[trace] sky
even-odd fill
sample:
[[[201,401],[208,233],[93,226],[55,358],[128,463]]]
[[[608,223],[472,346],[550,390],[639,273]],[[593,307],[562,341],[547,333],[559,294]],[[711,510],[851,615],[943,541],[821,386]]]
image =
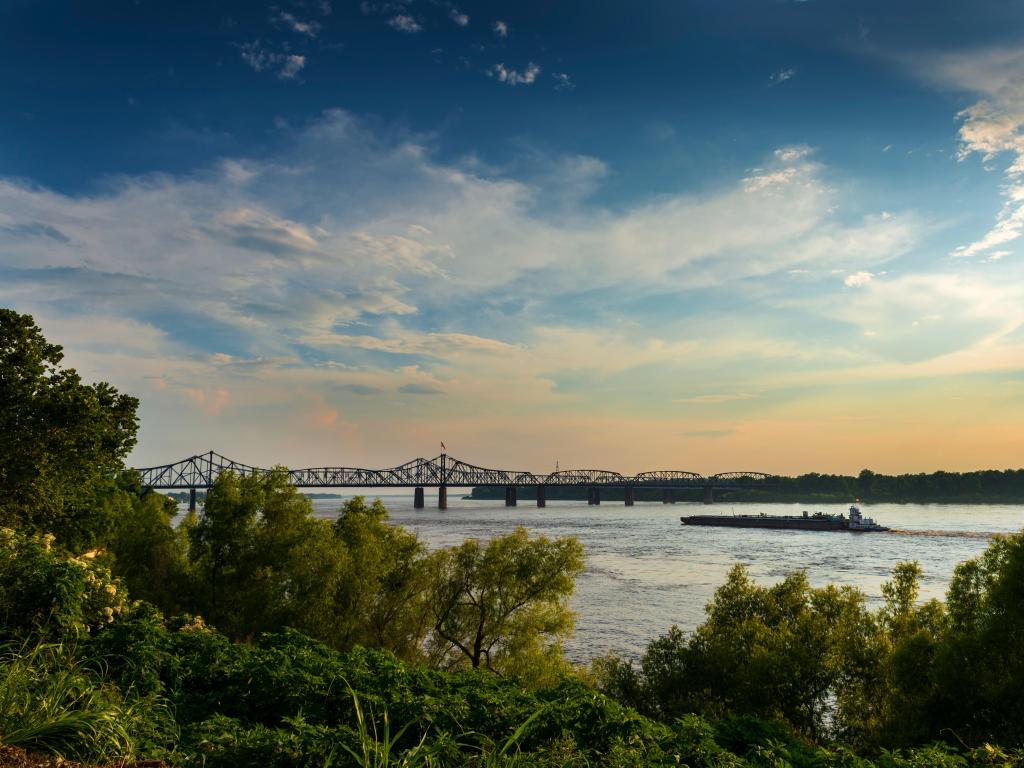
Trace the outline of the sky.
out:
[[[162,465],[208,449],[254,465],[387,467],[441,451],[479,465],[539,471],[582,466],[623,471],[909,472],[1021,467],[1024,447],[1024,1],[716,0],[450,2],[446,0],[92,1],[0,0],[0,304],[31,315],[84,377],[139,396],[141,426],[132,466]]]

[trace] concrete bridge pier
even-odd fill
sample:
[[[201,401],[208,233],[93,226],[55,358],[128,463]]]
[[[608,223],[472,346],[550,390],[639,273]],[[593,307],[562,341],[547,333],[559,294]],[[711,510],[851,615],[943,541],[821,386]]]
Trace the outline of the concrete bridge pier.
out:
[[[703,503],[707,505],[713,504],[713,489],[711,486],[707,486],[704,488]]]
[[[588,488],[588,505],[600,505],[600,492],[599,488],[595,487]]]
[[[665,489],[663,492],[663,504],[675,504],[675,497],[674,490],[670,489]]]
[[[425,506],[425,496],[423,487],[419,486],[414,489],[414,509],[423,509]]]
[[[189,512],[195,512],[197,508],[197,492],[195,488],[191,488],[189,495]]]
[[[447,497],[447,488],[444,484],[438,487],[438,509],[442,510],[446,510],[448,508]]]
[[[626,486],[624,490],[624,500],[625,506],[634,506],[634,488],[631,486]]]
[[[508,507],[517,506],[517,490],[515,486],[507,486],[505,490],[505,505]]]
[[[538,508],[542,508],[546,507],[546,487],[543,485],[538,485],[536,489],[536,500]]]

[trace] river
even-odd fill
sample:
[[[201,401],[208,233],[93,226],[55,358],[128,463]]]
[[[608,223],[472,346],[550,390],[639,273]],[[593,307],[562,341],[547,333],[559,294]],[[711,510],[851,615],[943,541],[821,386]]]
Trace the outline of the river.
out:
[[[529,502],[508,509],[502,501],[463,500],[452,488],[446,512],[428,506],[437,500],[428,492],[426,509],[413,510],[411,491],[401,495],[379,495],[391,511],[391,520],[413,531],[430,547],[453,545],[471,537],[485,539],[520,526],[550,537],[575,536],[585,545],[586,567],[570,604],[577,613],[576,632],[565,648],[568,658],[581,663],[611,651],[634,656],[673,624],[690,631],[702,621],[704,608],[732,565],[743,562],[759,582],[769,584],[798,569],[805,569],[812,584],[849,584],[863,589],[872,605],[880,602],[880,588],[894,565],[903,560],[918,560],[923,568],[922,597],[942,597],[955,565],[982,552],[992,534],[1024,529],[1024,505],[929,505],[893,504],[863,505],[862,512],[898,532],[864,534],[681,526],[680,514],[732,513],[729,505],[638,503],[632,508],[612,502],[590,507],[583,501],[552,501],[542,510]],[[745,514],[799,514],[803,506],[791,504],[742,504],[734,509]],[[318,499],[313,502],[317,516],[334,517],[341,499]],[[806,508],[836,513],[845,512],[843,505],[815,505]]]

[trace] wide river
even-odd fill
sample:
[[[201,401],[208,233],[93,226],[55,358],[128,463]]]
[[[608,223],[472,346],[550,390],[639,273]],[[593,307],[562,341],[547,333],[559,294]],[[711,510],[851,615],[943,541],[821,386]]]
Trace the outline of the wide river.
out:
[[[428,491],[426,509],[413,510],[411,493],[380,496],[391,512],[391,520],[416,533],[430,548],[457,544],[468,538],[488,539],[522,524],[532,533],[577,537],[586,549],[586,570],[578,581],[571,605],[577,613],[576,631],[566,648],[568,658],[581,662],[611,651],[634,656],[673,624],[690,631],[702,621],[705,606],[733,563],[744,563],[759,582],[769,584],[795,570],[804,569],[813,585],[846,584],[861,588],[873,604],[880,602],[880,586],[899,561],[917,560],[923,569],[922,597],[942,597],[955,565],[984,551],[991,534],[1024,529],[1024,505],[864,505],[861,511],[897,532],[864,534],[681,526],[679,515],[692,513],[797,514],[804,508],[835,513],[845,512],[845,505],[746,504],[728,505],[637,503],[632,509],[614,501],[591,507],[584,502],[550,501],[544,510],[527,501],[508,509],[502,501],[463,500],[452,488],[446,512],[429,507],[437,501]],[[317,516],[333,517],[341,503],[339,499],[314,500]]]

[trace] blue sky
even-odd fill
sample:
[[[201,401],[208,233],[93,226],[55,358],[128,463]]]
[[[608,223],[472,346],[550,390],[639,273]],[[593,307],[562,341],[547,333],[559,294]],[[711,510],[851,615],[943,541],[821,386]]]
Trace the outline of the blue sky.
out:
[[[1024,284],[1017,242],[1024,229],[1024,9],[1021,2],[805,2],[464,3],[413,1],[140,2],[6,2],[0,17],[0,303],[33,314],[86,377],[106,379],[142,398],[143,428],[134,463],[158,463],[211,448],[251,463],[388,465],[437,452],[440,440],[469,461],[536,468],[597,464],[630,472],[661,466],[698,471],[906,471],[1021,465]]]

